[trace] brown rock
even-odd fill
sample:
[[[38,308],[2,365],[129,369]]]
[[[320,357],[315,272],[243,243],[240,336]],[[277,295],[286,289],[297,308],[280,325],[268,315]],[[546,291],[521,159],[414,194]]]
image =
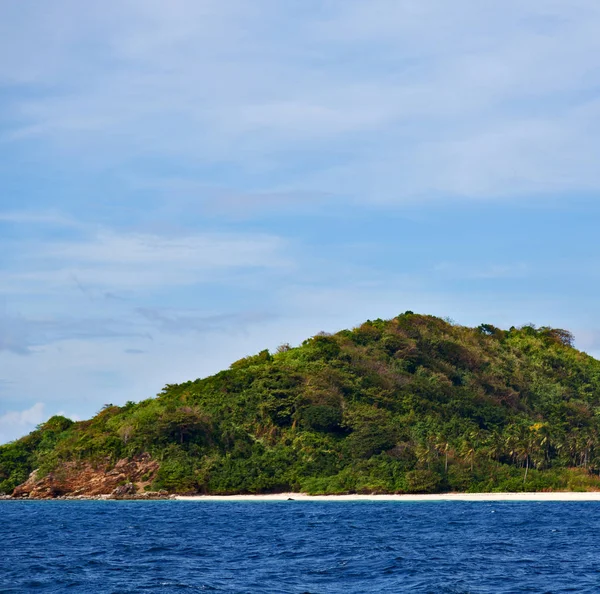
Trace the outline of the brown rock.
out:
[[[149,454],[142,454],[129,459],[122,459],[112,466],[107,462],[93,465],[89,462],[65,462],[53,472],[43,477],[38,477],[38,471],[34,471],[24,483],[15,488],[11,496],[19,498],[46,499],[67,496],[82,496],[87,497],[103,495],[113,495],[116,490],[120,489],[118,497],[132,496],[141,491],[152,482],[159,466],[158,462],[152,460]]]
[[[137,491],[136,485],[130,482],[116,487],[111,494],[112,497],[117,498],[126,498],[127,496],[136,495]]]

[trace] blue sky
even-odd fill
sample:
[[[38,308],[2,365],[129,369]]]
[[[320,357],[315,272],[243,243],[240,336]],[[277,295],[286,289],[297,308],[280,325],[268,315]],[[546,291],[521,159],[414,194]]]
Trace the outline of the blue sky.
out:
[[[598,237],[600,174],[600,3],[590,0],[525,2],[409,0],[255,0],[125,0],[96,3],[23,1],[0,5],[0,444],[24,434],[54,413],[86,419],[104,405],[151,397],[167,384],[205,376],[252,352],[358,324],[368,318],[391,317],[408,309],[452,318],[460,324],[551,325],[572,329],[581,349],[600,356]]]

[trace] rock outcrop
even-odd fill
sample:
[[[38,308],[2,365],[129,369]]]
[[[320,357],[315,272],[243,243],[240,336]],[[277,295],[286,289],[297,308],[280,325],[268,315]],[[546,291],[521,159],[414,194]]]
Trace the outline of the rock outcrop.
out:
[[[160,465],[147,454],[143,454],[130,459],[122,459],[112,466],[108,462],[94,465],[88,462],[66,462],[54,471],[43,477],[39,477],[38,471],[32,472],[27,481],[15,488],[12,494],[13,498],[47,499],[66,496],[79,497],[109,496],[115,498],[134,498],[145,493],[145,488],[150,485]]]

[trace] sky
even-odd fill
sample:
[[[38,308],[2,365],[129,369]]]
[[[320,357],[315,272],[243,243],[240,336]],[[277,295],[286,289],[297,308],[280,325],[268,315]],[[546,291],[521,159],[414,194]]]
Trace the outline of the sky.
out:
[[[503,1],[447,0],[111,0],[101,2],[23,0],[0,3],[0,444],[22,436],[55,413],[84,420],[104,406],[152,397],[165,385],[211,375],[244,356],[285,343],[296,344],[320,331],[333,332],[375,318],[391,318],[406,310],[443,316],[465,325],[491,323],[504,328],[529,323],[567,328],[575,334],[577,347],[600,358],[600,243],[597,239],[600,207],[600,4],[595,0]]]

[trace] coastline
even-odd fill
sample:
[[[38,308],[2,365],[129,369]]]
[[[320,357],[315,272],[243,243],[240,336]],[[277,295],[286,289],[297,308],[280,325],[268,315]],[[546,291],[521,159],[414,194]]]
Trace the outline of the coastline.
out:
[[[142,501],[179,501],[202,502],[284,502],[288,501],[325,502],[355,502],[359,501],[376,502],[536,502],[600,502],[600,491],[574,492],[519,492],[461,493],[411,494],[367,494],[311,495],[303,493],[247,494],[223,495],[197,495],[159,494],[133,496],[129,495],[117,496],[107,494],[90,496],[82,495],[66,495],[55,497],[24,497],[0,496],[0,501]]]
[[[456,493],[434,494],[398,494],[364,495],[360,494],[342,495],[309,495],[301,493],[288,493],[253,495],[205,495],[189,496],[177,495],[171,498],[178,501],[266,501],[318,501],[341,502],[364,501],[379,502],[429,502],[452,501],[475,502],[528,501],[540,502],[559,501],[600,501],[600,491],[593,492],[531,492],[509,493]]]

